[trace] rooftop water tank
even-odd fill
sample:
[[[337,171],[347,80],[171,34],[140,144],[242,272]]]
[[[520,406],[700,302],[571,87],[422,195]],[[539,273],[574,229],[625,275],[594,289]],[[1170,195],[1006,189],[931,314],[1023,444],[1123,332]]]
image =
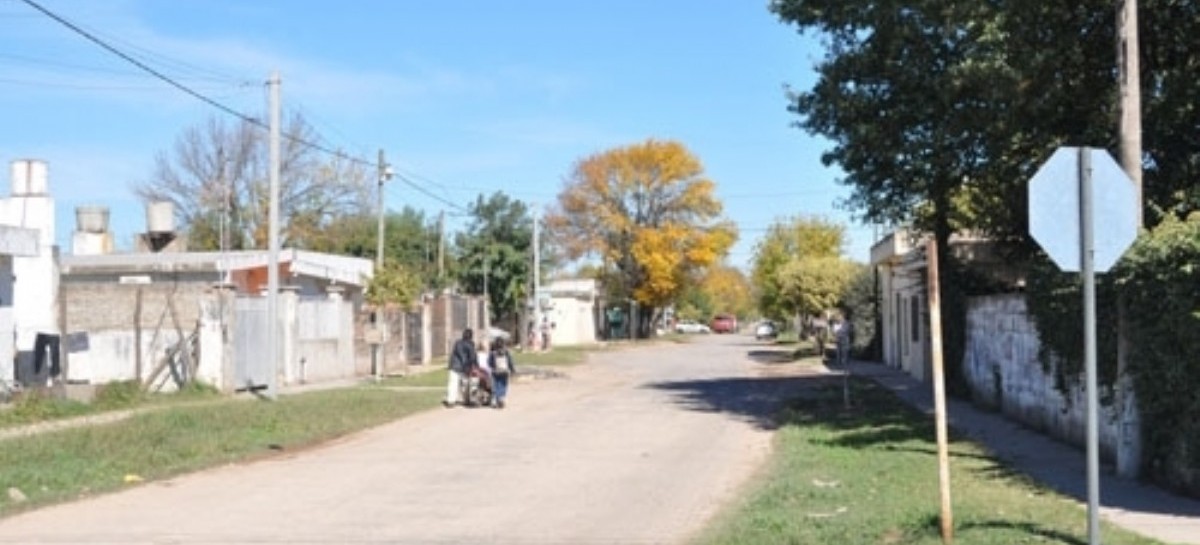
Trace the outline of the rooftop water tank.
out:
[[[11,192],[13,196],[47,195],[47,165],[44,161],[27,159],[12,160],[11,167]]]
[[[158,201],[147,204],[146,212],[147,216],[147,231],[150,233],[170,233],[174,232],[174,206],[172,202],[168,201]]]
[[[76,206],[77,232],[102,234],[107,232],[109,223],[109,209],[104,206],[90,206]]]

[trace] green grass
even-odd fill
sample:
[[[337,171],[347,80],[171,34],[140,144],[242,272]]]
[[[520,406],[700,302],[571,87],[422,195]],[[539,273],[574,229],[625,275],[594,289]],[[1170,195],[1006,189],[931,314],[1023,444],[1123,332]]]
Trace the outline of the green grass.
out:
[[[11,404],[0,411],[0,429],[44,422],[98,414],[150,405],[158,406],[218,399],[218,394],[213,387],[201,384],[190,385],[179,391],[165,394],[152,394],[144,392],[136,381],[122,381],[99,386],[92,403],[86,403],[57,396],[47,389],[29,390],[21,393]]]
[[[281,397],[273,402],[227,399],[185,406],[169,406],[145,412],[112,424],[89,426],[6,440],[0,443],[0,487],[15,487],[27,496],[28,501],[18,504],[0,496],[0,517],[29,508],[126,487],[127,475],[147,480],[160,479],[190,471],[306,447],[436,406],[440,399],[440,391],[398,391],[364,387],[330,390]]]
[[[939,499],[934,434],[931,418],[910,409],[890,393],[869,381],[854,381],[855,408],[843,410],[840,385],[826,383],[790,405],[783,413],[773,459],[738,505],[722,515],[697,539],[697,545],[769,544],[899,544],[932,545],[941,543],[938,527]],[[973,443],[955,440],[951,445],[951,473],[956,545],[1034,543],[1081,545],[1087,543],[1085,508],[1010,471]],[[1106,545],[1159,543],[1105,525],[1103,532]]]

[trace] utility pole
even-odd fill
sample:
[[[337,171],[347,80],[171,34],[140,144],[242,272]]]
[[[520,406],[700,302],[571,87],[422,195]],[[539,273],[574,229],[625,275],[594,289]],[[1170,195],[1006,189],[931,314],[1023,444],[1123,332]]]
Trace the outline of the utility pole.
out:
[[[1137,223],[1139,227],[1143,225],[1142,136],[1140,84],[1140,67],[1137,4],[1136,0],[1124,0],[1118,3],[1117,18],[1117,50],[1120,105],[1119,140],[1120,144],[1119,161],[1122,167],[1134,182],[1137,205]]]
[[[377,205],[378,211],[377,248],[375,263],[375,275],[382,275],[384,268],[385,229],[384,212],[384,183],[392,177],[391,167],[386,163],[383,148],[378,151],[377,174]],[[384,362],[381,346],[385,340],[384,333],[388,330],[384,325],[384,314],[381,301],[374,309],[374,326],[376,330],[373,340],[372,347],[373,372],[375,381],[379,382],[382,378]]]
[[[945,394],[945,379],[942,349],[942,324],[940,306],[940,286],[937,241],[931,238],[926,247],[926,255],[928,272],[927,285],[927,296],[930,319],[929,330],[935,410],[935,427],[939,480],[940,511],[939,524],[943,544],[949,545],[953,543],[953,520],[948,443],[947,412]]]
[[[444,210],[439,212],[438,227],[438,278],[440,282],[444,277],[444,243],[445,239],[444,218],[445,215]]]
[[[277,383],[279,342],[278,305],[279,277],[279,208],[281,151],[280,144],[280,88],[281,84],[278,72],[273,72],[268,82],[270,107],[269,140],[269,242],[267,311],[268,329],[267,377],[266,384],[267,396],[271,399],[277,398]]]
[[[533,239],[532,244],[533,248],[533,288],[535,303],[535,318],[540,312],[540,262],[540,238],[539,215],[536,208],[536,202],[531,210],[533,221]]]
[[[376,273],[380,272],[383,268],[384,264],[384,251],[385,223],[384,214],[385,210],[384,201],[384,183],[392,178],[393,173],[390,166],[385,162],[384,150],[380,149],[378,153],[377,174],[378,181],[377,196],[378,200],[377,209],[378,215],[377,248],[375,264]]]
[[[1120,104],[1118,157],[1122,168],[1133,182],[1136,207],[1136,226],[1143,226],[1143,186],[1140,78],[1140,55],[1137,8],[1137,0],[1124,0],[1117,3],[1116,24],[1117,32],[1116,47]],[[1130,405],[1136,405],[1136,398],[1133,392],[1132,381],[1127,371],[1130,353],[1128,317],[1125,294],[1118,291],[1117,300],[1117,354],[1118,378],[1116,396],[1122,414],[1127,416]],[[1122,416],[1120,445],[1117,450],[1117,474],[1126,477],[1137,477],[1140,464],[1138,449],[1127,447],[1137,442],[1138,427],[1131,424],[1128,417]]]

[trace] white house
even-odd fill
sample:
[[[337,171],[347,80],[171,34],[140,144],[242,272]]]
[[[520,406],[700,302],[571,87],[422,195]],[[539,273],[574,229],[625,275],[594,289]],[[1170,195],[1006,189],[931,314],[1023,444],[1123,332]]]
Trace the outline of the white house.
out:
[[[541,288],[540,306],[541,315],[554,326],[551,338],[552,345],[573,345],[596,343],[598,286],[596,281],[591,279],[568,279],[555,281]]]
[[[57,312],[58,279],[56,262],[54,202],[48,193],[47,166],[43,161],[25,159],[11,162],[11,196],[0,200],[0,225],[6,226],[0,231],[0,342],[0,379],[13,380],[24,377],[33,370],[33,353],[39,334],[57,344],[59,331]],[[43,366],[41,376],[46,374],[47,368]]]

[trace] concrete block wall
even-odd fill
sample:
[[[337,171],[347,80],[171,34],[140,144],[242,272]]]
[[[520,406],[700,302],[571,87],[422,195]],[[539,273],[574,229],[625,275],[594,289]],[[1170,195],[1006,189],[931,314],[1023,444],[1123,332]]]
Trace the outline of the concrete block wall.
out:
[[[143,285],[121,284],[116,281],[69,279],[61,284],[64,328],[65,333],[86,339],[85,349],[66,349],[67,380],[99,383],[148,377],[168,348],[181,338],[168,308],[167,300],[172,299],[177,322],[185,338],[201,324],[202,302],[211,296],[211,282],[157,282]],[[202,378],[214,379],[218,385],[222,370],[199,368]],[[137,374],[137,338],[140,325],[142,363],[141,376]],[[141,294],[140,319],[136,319],[139,290]]]
[[[1007,294],[973,298],[969,301],[963,368],[974,399],[979,404],[997,409],[1010,418],[1072,444],[1083,447],[1086,439],[1086,402],[1082,378],[1069,383],[1065,394],[1056,388],[1053,369],[1044,367],[1038,356],[1040,344],[1036,327],[1028,314],[1024,294]],[[1099,423],[1101,458],[1110,461],[1116,459],[1121,430],[1119,412],[1115,406],[1106,406],[1102,403]]]

